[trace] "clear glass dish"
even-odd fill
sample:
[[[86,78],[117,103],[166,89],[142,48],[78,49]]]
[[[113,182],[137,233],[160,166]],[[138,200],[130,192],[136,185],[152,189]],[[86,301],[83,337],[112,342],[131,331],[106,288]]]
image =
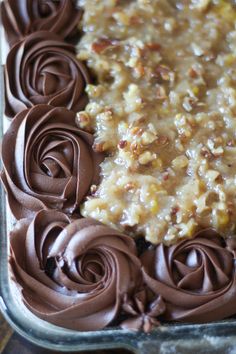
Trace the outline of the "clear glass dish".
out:
[[[55,326],[40,319],[35,316],[23,305],[19,296],[17,296],[17,290],[11,281],[9,276],[8,261],[9,247],[8,232],[13,223],[8,210],[4,192],[1,186],[0,191],[0,299],[0,310],[7,321],[13,329],[26,339],[35,344],[45,348],[64,352],[71,351],[80,351],[84,350],[93,351],[99,349],[126,348],[136,353],[145,354],[192,353],[236,353],[236,319],[233,319],[214,323],[193,325],[189,324],[168,324],[162,325],[154,330],[149,334],[122,330],[118,328],[109,328],[104,330],[93,332],[80,332],[69,330]],[[8,124],[3,114],[4,104],[3,64],[5,60],[6,51],[5,44],[2,32],[0,32],[0,55],[1,59],[0,82],[0,139]]]

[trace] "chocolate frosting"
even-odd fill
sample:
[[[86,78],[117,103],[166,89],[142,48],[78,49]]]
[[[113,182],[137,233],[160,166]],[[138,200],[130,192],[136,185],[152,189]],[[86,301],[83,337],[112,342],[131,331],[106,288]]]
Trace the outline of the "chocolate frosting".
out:
[[[126,294],[124,298],[122,308],[124,312],[129,315],[128,319],[124,320],[121,324],[121,328],[131,330],[137,331],[142,330],[146,333],[150,333],[154,326],[159,326],[160,324],[157,318],[164,313],[166,308],[165,304],[160,296],[156,297],[152,302],[149,302],[147,290],[144,288],[137,291],[131,298]]]
[[[144,280],[149,288],[155,293],[161,295],[166,304],[166,311],[163,317],[167,320],[198,322],[206,322],[223,319],[236,313],[236,289],[235,254],[233,243],[224,240],[216,231],[208,229],[197,234],[194,239],[186,240],[169,247],[160,244],[155,251],[146,251],[142,257]]]
[[[104,156],[92,150],[93,139],[92,135],[79,129],[75,122],[75,113],[64,108],[57,108],[47,105],[37,105],[18,114],[12,122],[3,138],[2,147],[2,154],[3,170],[1,176],[8,198],[10,208],[16,219],[32,217],[34,213],[42,209],[56,209],[71,213],[78,212],[81,201],[89,191],[90,185],[99,183],[99,164]]]
[[[132,292],[140,278],[140,262],[136,255],[136,249],[134,240],[92,219],[82,219],[69,223],[68,217],[62,213],[54,211],[40,211],[31,222],[25,219],[10,235],[11,253],[10,262],[16,282],[20,285],[24,304],[38,317],[52,323],[66,328],[84,331],[103,329],[116,317],[120,309],[121,300],[125,293]]]
[[[39,31],[30,35],[13,47],[8,54],[5,69],[5,94],[6,104],[5,113],[7,117],[12,118],[18,113],[37,104],[49,104],[58,107],[62,106],[77,112],[84,108],[87,103],[87,96],[85,93],[85,86],[90,80],[89,74],[84,64],[75,58],[74,47],[64,42],[56,35],[52,33],[44,31]]]
[[[34,32],[42,30],[49,31],[57,34],[64,39],[76,33],[76,29],[82,16],[82,11],[76,7],[72,0],[61,0],[57,1],[51,0],[4,0],[1,4],[2,23],[5,30],[6,36],[10,46],[21,40],[26,36]]]

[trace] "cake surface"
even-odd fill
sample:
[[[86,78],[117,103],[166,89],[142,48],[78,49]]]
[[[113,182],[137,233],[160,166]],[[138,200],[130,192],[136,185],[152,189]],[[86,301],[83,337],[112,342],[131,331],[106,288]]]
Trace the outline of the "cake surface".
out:
[[[87,85],[87,90],[90,100],[85,111],[78,114],[79,125],[85,129],[94,129],[96,138],[95,143],[96,148],[111,154],[102,165],[103,180],[93,198],[88,199],[82,208],[82,216],[90,216],[104,223],[134,235],[140,234],[153,243],[173,244],[180,239],[191,237],[201,228],[212,227],[228,236],[235,228],[235,178],[236,166],[234,157],[235,151],[235,111],[236,107],[235,74],[235,7],[228,1],[176,1],[176,8],[169,1],[150,1],[146,0],[128,1],[97,1],[80,1],[84,8],[83,27],[84,34],[78,46],[78,58],[87,61],[88,65],[97,78],[97,85]]]

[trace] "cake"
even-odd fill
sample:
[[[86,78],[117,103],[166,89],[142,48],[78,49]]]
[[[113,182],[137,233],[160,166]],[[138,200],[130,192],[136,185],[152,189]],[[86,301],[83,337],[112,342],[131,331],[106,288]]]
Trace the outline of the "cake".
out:
[[[87,0],[76,3],[72,0],[52,1],[16,1],[4,0],[1,5],[2,21],[9,47],[5,68],[5,115],[10,124],[2,140],[2,167],[1,179],[12,215],[17,221],[16,226],[9,231],[11,281],[15,283],[20,291],[22,303],[37,317],[58,326],[79,331],[93,331],[118,326],[127,330],[141,330],[147,333],[162,322],[169,321],[203,323],[224,319],[236,314],[235,224],[236,214],[235,112],[236,106],[235,4],[222,0],[155,1]]]

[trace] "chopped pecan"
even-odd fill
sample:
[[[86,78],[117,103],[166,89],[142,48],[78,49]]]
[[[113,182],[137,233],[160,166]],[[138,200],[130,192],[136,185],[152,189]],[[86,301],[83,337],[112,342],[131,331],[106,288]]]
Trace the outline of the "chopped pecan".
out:
[[[131,131],[132,135],[134,135],[141,136],[143,132],[143,129],[136,126],[137,127],[134,127]]]
[[[151,51],[160,51],[161,47],[162,46],[158,43],[147,43],[145,47],[149,49]]]
[[[194,79],[198,77],[199,75],[196,70],[192,67],[191,67],[188,72],[188,76]]]
[[[163,180],[166,181],[168,180],[170,175],[169,174],[168,172],[164,172],[162,178],[163,176]]]
[[[135,68],[135,70],[139,76],[140,77],[144,75],[145,73],[145,69],[141,62],[138,62],[138,63]]]
[[[179,207],[175,206],[177,207],[172,207],[171,212],[171,216],[172,216],[176,215],[179,210]]]
[[[120,149],[124,149],[127,145],[127,141],[125,140],[120,140],[118,144],[118,146]]]
[[[93,146],[93,150],[96,152],[104,152],[105,150],[105,143],[103,142],[101,143],[94,143]]]
[[[91,185],[90,189],[91,195],[94,195],[96,193],[98,186],[96,185]]]
[[[133,142],[130,147],[133,154],[135,155],[139,155],[141,152],[141,147],[138,143],[134,142]]]
[[[135,189],[136,187],[136,185],[132,182],[128,182],[124,187],[125,190],[127,191],[131,191]]]
[[[167,98],[166,92],[164,87],[160,85],[158,85],[157,88],[157,99],[162,100],[166,100]]]
[[[174,73],[172,72],[170,68],[165,65],[159,65],[156,67],[156,71],[161,77],[164,81],[173,81],[174,77]]]
[[[201,152],[201,156],[202,156],[207,159],[212,159],[213,157],[212,153],[210,151],[207,147],[202,147]]]
[[[136,25],[142,24],[143,23],[143,19],[141,17],[137,16],[131,16],[130,19],[130,24],[135,26]]]
[[[169,138],[166,136],[162,135],[158,137],[156,141],[157,145],[165,145],[169,143]]]
[[[110,47],[115,46],[119,43],[118,42],[117,40],[113,40],[106,38],[101,38],[99,39],[93,43],[92,44],[92,49],[95,53],[99,54],[103,52],[105,50]]]

